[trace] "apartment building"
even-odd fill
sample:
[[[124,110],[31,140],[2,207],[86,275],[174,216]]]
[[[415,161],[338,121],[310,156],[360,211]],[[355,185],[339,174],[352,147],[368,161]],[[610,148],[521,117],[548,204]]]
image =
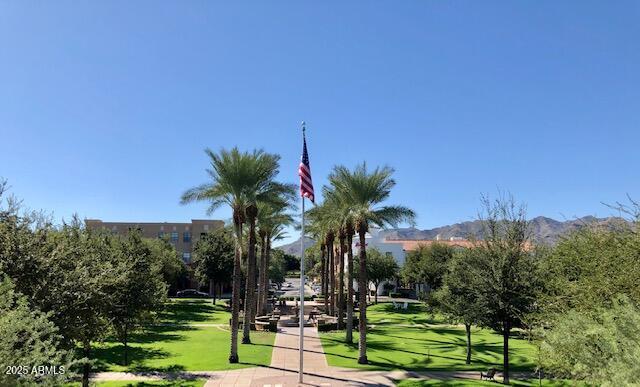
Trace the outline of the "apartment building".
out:
[[[124,235],[131,230],[140,230],[143,236],[147,238],[167,238],[174,246],[186,264],[190,264],[192,256],[193,248],[194,243],[203,235],[210,231],[224,226],[224,222],[220,220],[197,219],[193,219],[188,223],[175,223],[163,222],[159,223],[145,222],[105,222],[99,219],[85,219],[86,228],[95,229],[104,229],[108,230],[114,234]]]

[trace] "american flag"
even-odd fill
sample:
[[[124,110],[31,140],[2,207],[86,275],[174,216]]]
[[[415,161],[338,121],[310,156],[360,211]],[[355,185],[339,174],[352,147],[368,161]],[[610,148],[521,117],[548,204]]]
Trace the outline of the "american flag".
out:
[[[309,159],[307,149],[305,133],[303,128],[303,151],[299,168],[298,173],[300,177],[300,192],[302,197],[306,197],[310,199],[313,204],[314,202],[314,193],[310,169]]]

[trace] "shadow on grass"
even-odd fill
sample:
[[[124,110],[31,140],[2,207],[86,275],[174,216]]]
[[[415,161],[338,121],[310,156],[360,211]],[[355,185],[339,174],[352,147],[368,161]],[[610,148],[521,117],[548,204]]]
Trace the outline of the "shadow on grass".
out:
[[[110,370],[112,366],[121,366],[124,361],[124,347],[121,345],[115,345],[115,346],[95,348],[92,352],[94,362],[93,369],[98,372]],[[170,355],[165,351],[142,347],[134,346],[128,348],[128,353],[129,365],[128,370],[133,371],[146,371],[150,370],[149,368],[143,369],[137,369],[138,365],[147,360],[154,359],[165,358]]]
[[[472,352],[472,363],[468,365],[465,362],[466,340],[455,338],[451,341],[432,339],[421,339],[387,334],[385,331],[376,331],[377,337],[371,337],[367,342],[367,347],[377,352],[369,355],[369,364],[372,369],[389,370],[400,369],[410,371],[441,371],[462,370],[482,370],[492,366],[501,366],[502,360],[502,344],[488,343],[482,340],[473,343]],[[326,355],[350,359],[356,362],[358,355],[358,347],[356,343],[347,344],[341,339],[326,336],[322,339]],[[511,352],[511,369],[515,371],[530,371],[534,366],[527,357]],[[396,339],[407,340],[415,340],[425,344],[416,349],[416,345],[408,346]],[[332,351],[342,346],[350,348],[353,355],[337,353]],[[394,360],[393,352],[410,354],[410,357],[403,356],[401,361]],[[437,358],[445,360],[450,364],[433,364]],[[441,330],[450,330],[446,327]],[[432,343],[436,345],[428,345]]]
[[[197,329],[184,325],[179,326],[153,326],[131,335],[128,348],[128,361],[129,365],[126,370],[133,372],[151,371],[174,372],[184,371],[184,366],[174,365],[166,367],[149,367],[144,365],[145,361],[149,360],[166,358],[172,355],[168,352],[160,349],[139,345],[143,344],[159,343],[183,340],[184,336],[181,332]],[[97,346],[92,349],[92,358],[95,362],[93,368],[97,371],[106,371],[110,369],[114,366],[124,366],[124,345],[112,338],[106,341],[107,346]]]
[[[225,307],[218,305],[213,305],[210,300],[202,299],[179,299],[166,304],[164,309],[157,314],[160,320],[166,323],[179,324],[194,322],[202,322],[211,319],[213,313],[222,313],[226,312]]]

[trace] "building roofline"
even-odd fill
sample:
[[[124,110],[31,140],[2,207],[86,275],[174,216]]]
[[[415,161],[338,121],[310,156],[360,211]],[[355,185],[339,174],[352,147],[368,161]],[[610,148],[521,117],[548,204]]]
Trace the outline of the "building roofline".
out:
[[[180,224],[189,225],[195,222],[209,222],[213,223],[215,222],[224,223],[224,221],[219,219],[193,219],[189,222],[185,222],[183,221],[179,222],[163,221],[154,222],[150,221],[142,221],[144,222],[136,221],[105,221],[101,219],[93,219],[87,218],[83,221],[88,222],[94,222],[116,224],[136,224],[140,225],[149,224]]]

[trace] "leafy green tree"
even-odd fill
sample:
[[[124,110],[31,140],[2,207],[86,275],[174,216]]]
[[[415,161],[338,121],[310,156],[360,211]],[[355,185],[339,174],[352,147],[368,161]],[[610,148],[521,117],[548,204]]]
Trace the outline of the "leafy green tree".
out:
[[[209,287],[213,297],[213,304],[216,300],[215,287],[216,284],[227,282],[231,275],[233,270],[234,249],[232,232],[225,228],[221,228],[205,234],[195,244],[192,265],[195,271],[196,277],[200,282],[207,282],[211,285]]]
[[[640,312],[625,296],[615,298],[610,307],[604,308],[600,307],[590,312],[576,309],[571,310],[559,316],[553,323],[553,329],[545,331],[544,340],[541,346],[541,357],[543,367],[557,376],[581,380],[593,385],[612,386],[626,386],[635,385],[640,379],[640,317]]]
[[[299,258],[295,256],[290,254],[285,253],[282,257],[284,261],[286,271],[299,271],[300,269],[300,260]]]
[[[79,345],[82,356],[82,384],[88,387],[91,362],[91,343],[102,339],[109,328],[110,313],[108,295],[112,292],[115,273],[113,262],[111,237],[90,232],[83,227],[79,219],[75,216],[71,222],[55,230],[40,214],[20,211],[20,202],[10,197],[5,200],[6,183],[0,182],[0,274],[8,276],[12,281],[16,291],[26,296],[32,309],[46,313],[50,321],[54,323],[60,333],[61,345],[70,351]]]
[[[358,284],[360,313],[359,320],[359,354],[358,363],[363,364],[368,363],[366,352],[366,292],[362,290],[367,288],[366,263],[367,259],[366,250],[366,241],[365,237],[370,225],[382,227],[389,225],[393,226],[405,221],[412,223],[416,214],[409,208],[402,206],[381,206],[390,196],[392,190],[396,183],[392,177],[394,170],[388,167],[377,168],[372,171],[367,170],[366,162],[359,165],[352,171],[343,166],[336,166],[330,175],[329,180],[332,186],[332,191],[336,201],[348,209],[359,238],[360,252],[359,263],[360,267]]]
[[[42,277],[38,289],[31,299],[32,304],[42,311],[50,312],[50,318],[58,327],[69,347],[80,346],[84,359],[82,382],[84,386],[88,386],[91,366],[91,355],[92,343],[103,339],[108,331],[113,312],[113,303],[108,301],[116,289],[116,280],[119,268],[113,257],[118,253],[111,236],[92,232],[83,227],[78,219],[74,219],[70,224],[63,225],[60,230],[47,233],[47,250],[43,251],[42,260],[38,263],[47,269],[47,273]]]
[[[0,365],[3,371],[0,375],[0,385],[6,386],[17,385],[61,385],[68,381],[73,375],[72,368],[71,353],[62,349],[60,336],[57,327],[48,319],[48,315],[37,310],[30,306],[26,297],[16,292],[13,283],[6,275],[0,282]],[[15,372],[7,372],[7,367],[20,367],[19,373]],[[49,370],[41,370],[44,365]]]
[[[375,298],[374,303],[378,303],[378,289],[381,282],[387,280],[397,277],[399,270],[397,263],[392,255],[387,254],[383,254],[378,250],[374,248],[368,248],[367,265],[367,276],[369,280],[375,286]]]
[[[111,305],[110,321],[118,339],[124,346],[124,366],[128,365],[128,344],[131,333],[146,323],[150,323],[153,319],[153,311],[160,309],[166,300],[167,285],[164,281],[162,270],[163,266],[163,256],[155,256],[147,243],[143,241],[139,232],[131,231],[126,237],[114,242],[118,259],[115,282],[111,292],[107,297]]]
[[[535,315],[535,322],[542,327],[540,358],[544,369],[562,377],[585,380],[589,383],[601,385],[626,385],[638,380],[638,326],[640,295],[637,279],[640,274],[640,225],[637,208],[629,221],[611,222],[607,225],[589,224],[563,237],[555,247],[546,251],[542,256],[542,270],[545,274],[543,288],[538,298],[540,309]]]
[[[503,335],[503,365],[504,383],[509,384],[509,339],[512,329],[522,325],[523,318],[535,310],[537,293],[539,289],[538,262],[533,253],[530,238],[530,232],[524,205],[517,205],[512,197],[502,197],[493,201],[483,197],[484,214],[480,217],[482,225],[482,238],[475,249],[476,259],[472,268],[475,279],[472,283],[480,303],[483,307],[482,323]]]
[[[305,274],[311,277],[320,277],[321,273],[321,250],[319,244],[315,244],[305,249]]]
[[[477,324],[481,319],[485,308],[478,296],[476,289],[478,289],[477,280],[473,269],[476,259],[473,249],[466,249],[455,254],[449,259],[446,274],[445,272],[442,285],[434,294],[432,300],[436,305],[451,321],[464,324],[466,333],[466,364],[471,364],[471,328],[472,324]]]
[[[180,257],[174,246],[170,243],[168,239],[145,238],[144,241],[152,252],[152,256],[156,257],[156,264],[160,265],[163,278],[168,287],[168,294],[172,295],[180,288],[181,284],[186,278],[188,273],[186,266]]]
[[[609,306],[618,295],[623,294],[636,305],[640,305],[640,288],[637,283],[640,276],[640,223],[618,223],[612,227],[603,227],[595,225],[588,225],[562,238],[557,245],[542,261],[545,278],[545,291],[542,296],[541,304],[546,316],[574,309],[581,311],[587,311]]]
[[[271,252],[271,258],[269,262],[269,278],[275,283],[279,285],[283,284],[285,279],[287,263],[285,258],[287,255],[281,250],[277,249],[273,249]]]
[[[7,193],[8,188],[6,180],[0,179],[0,275],[6,275],[11,278],[17,291],[30,298],[34,297],[40,286],[43,277],[47,276],[47,267],[41,264],[42,251],[45,250],[47,233],[52,230],[51,225],[36,212],[24,211],[19,200]]]
[[[406,254],[406,260],[402,270],[402,278],[405,283],[414,284],[424,284],[428,285],[430,290],[437,290],[442,284],[443,278],[447,270],[448,263],[454,255],[455,249],[448,245],[441,243],[435,243],[427,245],[421,245],[415,250],[411,251]]]

